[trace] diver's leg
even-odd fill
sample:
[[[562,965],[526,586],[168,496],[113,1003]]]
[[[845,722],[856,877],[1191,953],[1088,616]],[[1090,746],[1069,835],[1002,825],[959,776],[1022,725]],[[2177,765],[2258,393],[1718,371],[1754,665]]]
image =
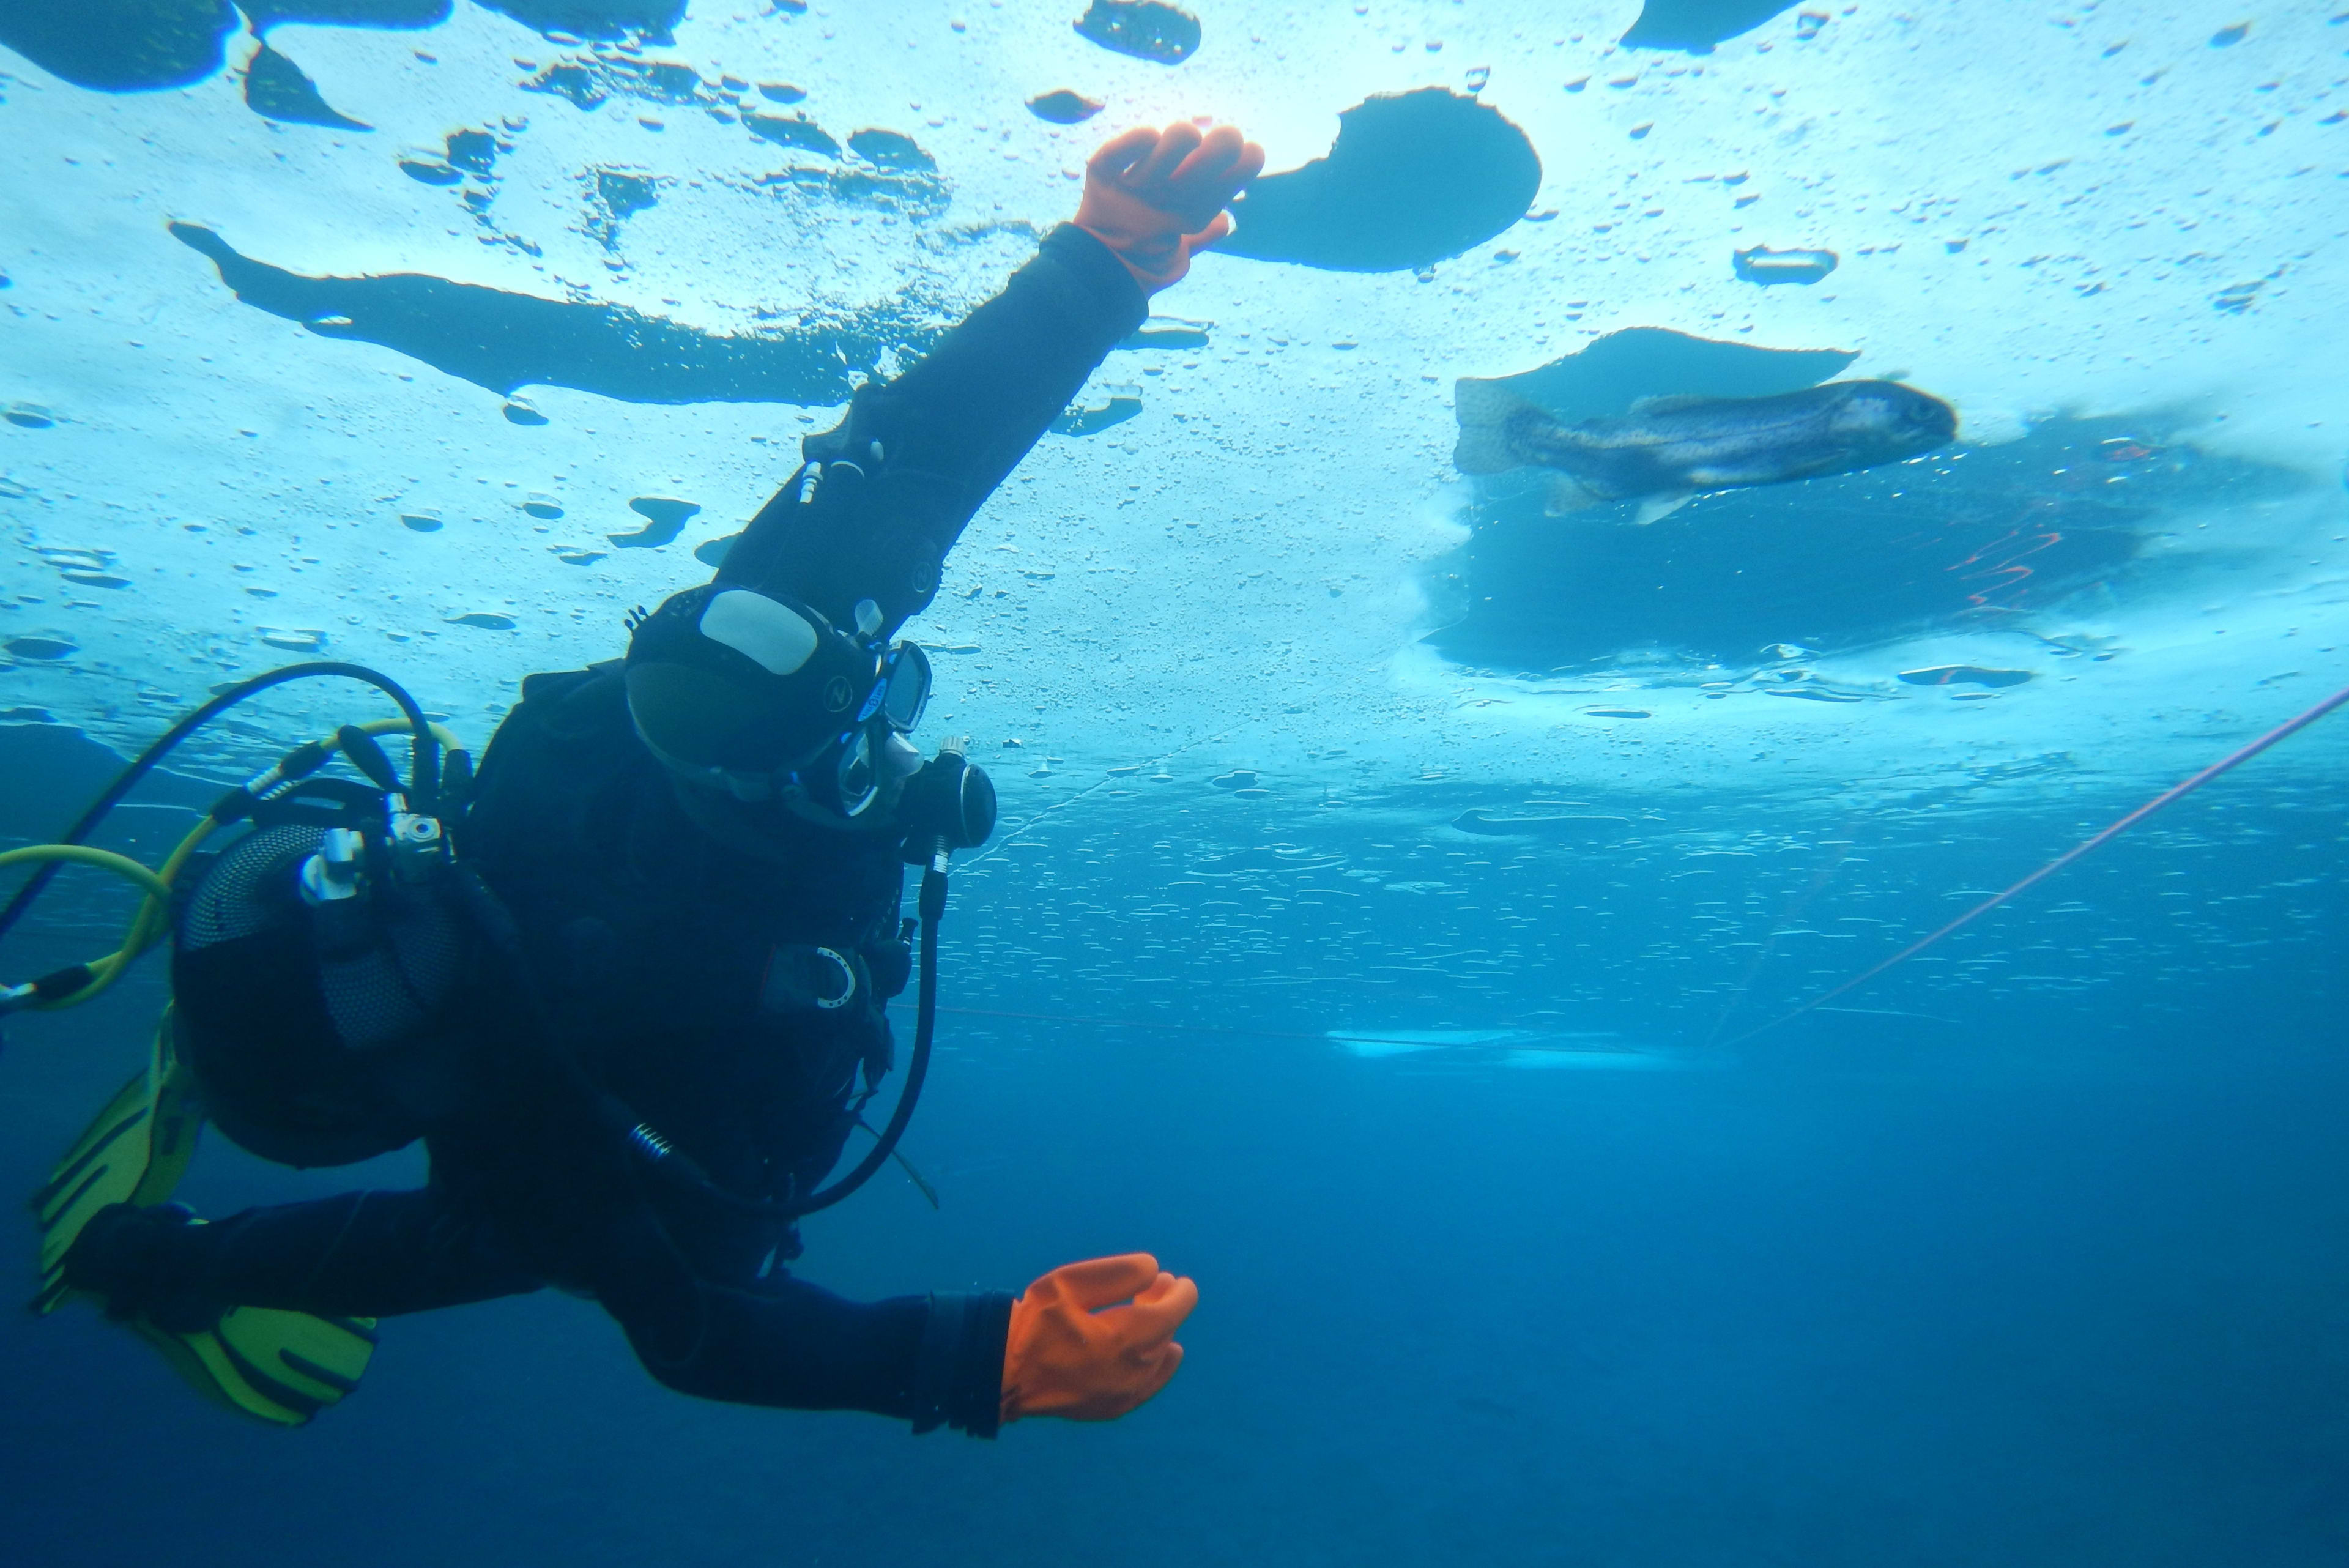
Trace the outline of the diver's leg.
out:
[[[184,1210],[118,1205],[94,1217],[66,1259],[67,1283],[103,1297],[115,1316],[149,1315],[165,1326],[207,1320],[230,1306],[272,1307],[332,1317],[385,1317],[537,1290],[543,1282],[512,1260],[483,1217],[429,1188],[413,1191],[357,1191],[312,1202],[249,1210],[213,1223],[195,1222]]]

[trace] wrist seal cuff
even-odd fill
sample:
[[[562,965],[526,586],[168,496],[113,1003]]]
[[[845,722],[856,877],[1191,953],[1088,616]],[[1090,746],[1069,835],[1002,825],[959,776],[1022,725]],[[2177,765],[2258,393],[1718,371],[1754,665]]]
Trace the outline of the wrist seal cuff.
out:
[[[1002,1368],[1012,1301],[1009,1293],[934,1293],[917,1355],[913,1380],[912,1423],[917,1436],[944,1425],[983,1438],[993,1438],[999,1430]]]

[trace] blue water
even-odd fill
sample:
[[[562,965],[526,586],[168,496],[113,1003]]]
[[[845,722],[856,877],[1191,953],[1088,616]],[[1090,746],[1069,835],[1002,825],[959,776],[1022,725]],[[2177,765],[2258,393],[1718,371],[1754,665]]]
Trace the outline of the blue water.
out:
[[[1189,1023],[1201,1033],[957,1015],[911,1147],[944,1197],[936,1213],[895,1179],[811,1224],[805,1273],[852,1295],[1007,1281],[1046,1261],[1144,1245],[1202,1282],[1184,1370],[1158,1401],[1112,1427],[1021,1424],[994,1445],[907,1437],[889,1422],[702,1406],[653,1386],[593,1306],[550,1294],[389,1323],[362,1392],[305,1431],[256,1429],[195,1402],[147,1352],[85,1311],[4,1322],[10,1533],[25,1561],[129,1562],[167,1543],[181,1562],[1014,1563],[1046,1555],[1149,1563],[2327,1563],[2349,1548],[2349,1250],[2336,938],[2344,918],[2337,882],[2279,888],[2309,851],[2339,854],[2343,815],[2245,789],[2230,803],[2206,797],[1953,947],[1966,961],[2044,980],[1942,979],[1921,965],[1812,1017],[1678,1072],[1527,1072],[1438,1052],[1365,1060],[1300,1034],[1395,1015],[1338,976],[1368,943],[1410,944],[1427,929],[1374,904],[1349,930],[1242,908],[1261,942],[1254,960],[1175,924],[1163,966],[1135,961],[1148,921],[1071,910],[1040,878],[967,877],[948,1005]],[[1577,990],[1580,1019],[1646,1045],[1699,1045],[1715,1021],[1656,955],[1689,934],[1668,897],[1586,860],[1495,897],[1488,918],[1603,880],[1627,883],[1611,937],[1592,919],[1544,923],[1521,970],[1472,991],[1433,977],[1414,1017],[1464,1027],[1507,1021]],[[5,1179],[26,1189],[134,1056],[151,989],[12,1032]],[[2064,838],[2055,820],[1982,820],[1964,845],[1885,846],[1917,884],[1864,893],[1831,876],[1803,910],[1814,929],[1850,909],[1922,919],[1988,867],[2009,873]],[[184,1194],[207,1210],[342,1188],[353,1173],[276,1171],[214,1145]],[[1054,930],[1097,943],[1094,985],[1045,982],[969,952],[982,937]],[[1093,879],[1094,903],[1165,896],[1164,867]],[[1171,974],[1188,1002],[1144,1012],[1140,998]],[[398,1156],[357,1174],[389,1186],[414,1175]],[[1748,997],[1801,985],[1765,964]],[[1724,988],[1747,966],[1694,956]]]

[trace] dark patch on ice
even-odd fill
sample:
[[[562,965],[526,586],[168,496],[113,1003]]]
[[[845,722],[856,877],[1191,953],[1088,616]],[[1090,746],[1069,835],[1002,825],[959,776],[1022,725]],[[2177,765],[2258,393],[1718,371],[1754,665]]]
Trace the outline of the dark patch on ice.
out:
[[[897,132],[878,129],[866,129],[852,133],[848,139],[849,149],[865,161],[881,168],[902,172],[934,172],[937,167],[935,159],[908,137]]]
[[[756,136],[779,145],[818,153],[827,157],[837,157],[841,148],[836,140],[803,114],[792,117],[745,114],[742,122]]]
[[[1218,248],[1236,255],[1352,272],[1411,271],[1462,253],[1503,233],[1525,214],[1542,181],[1541,162],[1522,130],[1475,98],[1433,88],[1372,98],[1340,114],[1340,132],[1330,154],[1295,170],[1261,177],[1233,204],[1237,232]]]
[[[803,101],[808,96],[807,92],[792,84],[762,82],[757,85],[760,95],[771,101],[790,105]]]
[[[67,639],[37,635],[27,635],[9,639],[0,644],[0,651],[5,651],[10,658],[47,661],[67,658],[78,651],[78,646]]]
[[[110,92],[154,90],[191,85],[214,76],[225,65],[224,40],[237,24],[237,13],[225,0],[10,0],[0,7],[0,43],[53,75],[81,88]]]
[[[224,40],[238,22],[238,10],[224,0],[0,0],[0,42],[62,79],[97,91],[127,92],[184,87],[210,78],[225,65]],[[256,37],[285,23],[411,30],[438,26],[451,15],[451,0],[251,0],[242,7]],[[300,91],[285,79],[285,57],[264,55],[264,94],[281,94],[282,109],[254,106],[274,119],[360,129],[356,122],[316,119],[296,111]],[[248,77],[247,97],[253,102],[253,83]],[[292,76],[309,87],[296,69]]]
[[[661,547],[676,540],[686,523],[703,509],[698,504],[667,497],[641,496],[631,499],[629,508],[647,519],[645,526],[636,533],[626,535],[616,534],[605,536],[616,547],[631,548]]]
[[[484,8],[500,13],[544,36],[568,35],[574,37],[608,41],[638,39],[664,46],[673,43],[673,29],[687,14],[688,0],[477,0]]]
[[[1619,663],[1715,661],[1735,675],[1765,661],[1757,650],[1781,643],[1826,653],[1865,647],[1934,627],[2021,628],[2075,591],[2154,566],[2135,565],[2165,519],[2182,508],[2292,493],[2304,481],[2280,469],[2145,441],[2143,428],[2111,419],[2063,419],[2041,424],[2022,440],[1992,448],[1955,448],[1884,469],[1703,496],[1646,528],[1545,516],[1539,486],[1473,507],[1471,541],[1434,566],[1428,591],[1459,618],[1427,639],[1448,658],[1473,666],[1535,674]]]
[[[2225,314],[2242,315],[2251,308],[2266,279],[2257,279],[2231,286],[2211,297],[2210,304],[2214,309]]]
[[[721,567],[733,545],[740,536],[740,533],[707,540],[694,548],[693,555],[697,561],[714,569]]]
[[[1062,88],[1041,94],[1027,102],[1026,106],[1036,117],[1052,123],[1069,125],[1080,123],[1099,113],[1105,106],[1100,101],[1092,99],[1070,89]]]
[[[268,119],[363,131],[373,128],[338,113],[326,102],[313,81],[288,57],[264,42],[246,67],[243,93],[247,106]]]
[[[714,91],[691,66],[673,61],[643,60],[617,51],[605,51],[561,59],[518,84],[523,89],[563,98],[583,110],[592,110],[616,95],[676,107],[718,107],[730,101]]]
[[[319,26],[341,26],[386,30],[417,30],[434,26],[447,20],[452,12],[452,0],[238,0],[238,5],[256,36],[286,23]]]
[[[421,182],[440,186],[457,185],[469,176],[486,184],[495,181],[494,167],[500,152],[512,151],[512,144],[490,130],[465,128],[450,132],[444,140],[444,153],[438,159],[414,154],[399,159],[401,171]]]
[[[460,183],[465,176],[441,161],[411,157],[398,159],[398,168],[411,178],[428,184],[444,187]]]
[[[659,179],[647,172],[605,168],[590,170],[581,177],[588,186],[588,214],[586,230],[607,252],[617,249],[620,224],[630,217],[657,203]]]
[[[1733,271],[1740,280],[1760,285],[1787,284],[1810,285],[1823,280],[1836,269],[1840,260],[1835,252],[1823,249],[1793,249],[1776,252],[1766,246],[1758,245],[1733,252]],[[1961,242],[1951,249],[1962,249]]]
[[[2209,38],[2209,47],[2215,48],[2227,47],[2241,41],[2251,30],[2251,23],[2245,22],[2225,26]]]
[[[1693,54],[1709,54],[1719,44],[1754,29],[1796,5],[1800,0],[1646,0],[1639,17],[1619,41],[1622,47],[1682,50]]]
[[[523,90],[545,93],[565,99],[582,110],[593,110],[613,96],[614,88],[607,75],[595,63],[572,60],[547,67],[536,76],[518,83]]]
[[[599,205],[615,220],[623,220],[657,203],[657,182],[652,176],[611,170],[599,170],[595,172],[595,195]]]
[[[440,157],[415,151],[398,160],[402,171],[420,182],[451,188],[462,185],[458,199],[481,233],[481,243],[501,245],[534,257],[543,254],[540,245],[523,235],[501,231],[491,212],[499,193],[498,159],[515,148],[510,134],[527,129],[527,119],[512,116],[502,120],[496,128],[461,128],[447,134]]]
[[[56,415],[47,406],[26,401],[11,402],[5,410],[0,410],[0,419],[21,428],[38,430],[52,428],[57,422]]]
[[[1112,52],[1169,65],[1180,64],[1198,49],[1203,36],[1200,23],[1187,12],[1160,0],[1092,0],[1086,14],[1072,25],[1079,35]]]
[[[1567,422],[1621,416],[1643,398],[1682,395],[1730,398],[1763,397],[1806,389],[1833,378],[1858,358],[1857,353],[1835,349],[1785,350],[1699,337],[1663,328],[1636,327],[1617,331],[1531,371],[1491,379]]]
[[[169,232],[212,261],[240,300],[327,337],[377,343],[505,397],[528,385],[561,386],[628,402],[678,404],[709,401],[837,405],[853,391],[852,372],[874,373],[885,349],[913,356],[926,351],[939,334],[930,303],[908,297],[895,313],[868,310],[840,317],[815,317],[740,336],[708,332],[617,306],[554,300],[415,274],[344,277],[303,275],[243,256],[207,228],[174,222]]]
[[[501,142],[494,133],[485,130],[461,129],[449,134],[445,140],[447,161],[453,168],[486,179],[492,174],[499,151],[511,150],[510,144]]]

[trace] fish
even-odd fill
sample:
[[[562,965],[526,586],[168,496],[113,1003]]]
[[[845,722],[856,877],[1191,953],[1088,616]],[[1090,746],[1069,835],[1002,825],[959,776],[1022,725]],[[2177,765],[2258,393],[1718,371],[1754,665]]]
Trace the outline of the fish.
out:
[[[1554,515],[1625,502],[1638,503],[1637,523],[1651,524],[1701,493],[1791,482],[1868,468],[1929,452],[1954,441],[1959,419],[1949,403],[1901,383],[1879,380],[1833,381],[1793,392],[1747,399],[1678,396],[1641,400],[1623,417],[1566,423],[1495,381],[1464,378],[1454,384],[1459,431],[1453,462],[1462,474],[1492,474],[1530,465],[1553,472],[1547,510]]]

